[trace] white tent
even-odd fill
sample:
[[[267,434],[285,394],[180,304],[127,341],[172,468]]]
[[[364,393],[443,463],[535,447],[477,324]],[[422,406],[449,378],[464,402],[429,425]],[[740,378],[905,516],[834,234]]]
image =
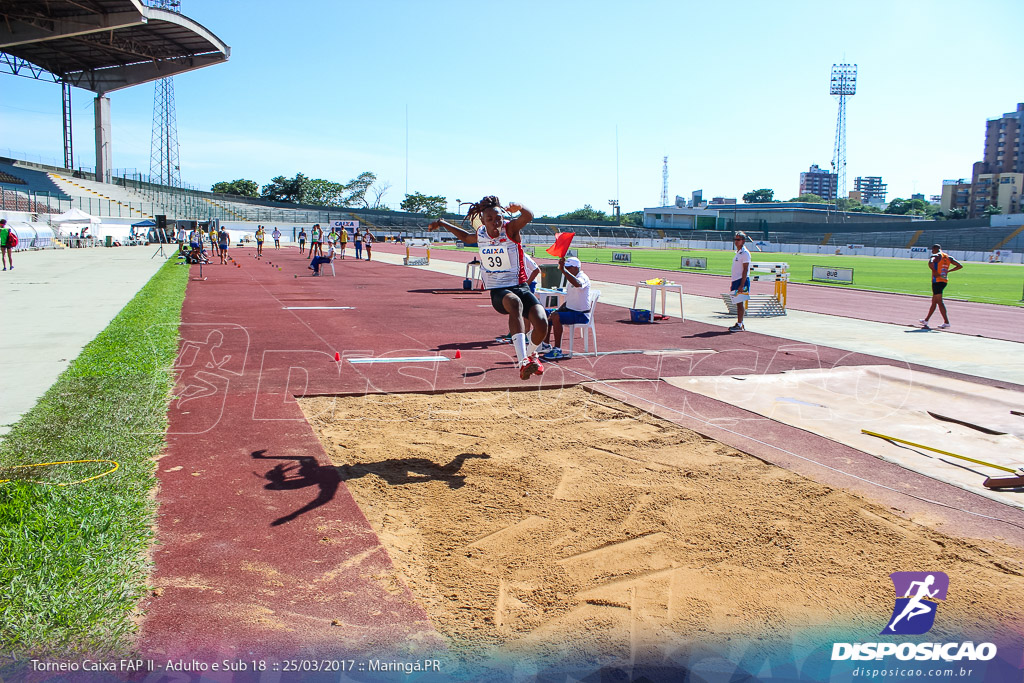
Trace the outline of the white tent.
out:
[[[126,242],[131,230],[131,226],[126,224],[104,223],[91,226],[90,233],[92,237],[102,240],[109,235],[115,241]]]
[[[73,208],[66,212],[50,219],[51,224],[56,226],[56,232],[65,235],[71,234],[73,232],[77,232],[83,237],[87,236],[82,231],[93,232],[90,228],[100,223],[101,219],[91,215],[77,208]]]
[[[91,215],[77,208],[73,208],[66,212],[50,219],[50,223],[96,224],[101,222],[100,218]]]

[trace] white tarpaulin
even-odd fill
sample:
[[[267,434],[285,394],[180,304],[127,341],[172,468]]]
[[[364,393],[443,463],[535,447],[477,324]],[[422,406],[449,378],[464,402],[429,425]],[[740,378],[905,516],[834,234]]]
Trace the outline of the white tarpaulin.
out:
[[[862,434],[861,428],[1014,469],[1024,463],[1024,418],[1011,412],[1024,410],[1024,393],[894,366],[852,366],[818,370],[797,370],[768,375],[664,378],[668,383],[733,405],[844,444],[915,471],[1009,505],[1024,507],[1024,491],[1013,489],[994,491],[981,486],[986,476],[1010,476],[1004,472],[928,451]]]

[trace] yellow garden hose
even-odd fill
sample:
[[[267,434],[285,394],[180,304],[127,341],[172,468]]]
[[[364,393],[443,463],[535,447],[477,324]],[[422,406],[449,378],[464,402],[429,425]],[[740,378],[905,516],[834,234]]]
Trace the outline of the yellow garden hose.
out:
[[[97,475],[76,481],[63,483],[55,483],[42,481],[28,480],[18,480],[30,483],[59,486],[66,486],[83,483],[89,481],[105,476],[114,472],[119,469],[119,462],[106,459],[87,459],[85,460],[64,461],[58,462],[11,466],[3,469],[16,469],[39,468],[65,464],[69,464],[95,462],[112,463],[113,467]],[[0,484],[8,483],[15,480],[9,479],[0,479]]]

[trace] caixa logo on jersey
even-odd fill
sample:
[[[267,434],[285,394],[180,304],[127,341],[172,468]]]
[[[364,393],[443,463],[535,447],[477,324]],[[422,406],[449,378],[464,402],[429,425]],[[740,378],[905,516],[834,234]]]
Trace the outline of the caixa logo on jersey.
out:
[[[938,608],[938,601],[945,601],[949,585],[949,578],[944,572],[895,572],[890,574],[897,596],[893,612],[888,624],[879,635],[919,635],[928,632],[934,624]]]
[[[934,625],[939,603],[946,599],[949,586],[949,578],[944,572],[895,572],[890,575],[897,596],[892,614],[880,635],[920,635],[928,632]],[[930,642],[871,642],[867,643],[834,643],[831,660],[881,660],[894,655],[898,660],[937,661],[989,661],[997,655],[997,648],[993,643],[953,642],[938,643]]]

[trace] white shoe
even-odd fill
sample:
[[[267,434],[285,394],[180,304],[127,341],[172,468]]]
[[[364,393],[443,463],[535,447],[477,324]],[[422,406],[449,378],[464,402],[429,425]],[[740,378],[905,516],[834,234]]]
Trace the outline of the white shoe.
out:
[[[924,319],[920,319],[919,321],[923,328],[927,329],[931,329],[930,328],[928,321]]]
[[[547,342],[542,342],[537,348],[537,352],[542,355],[547,352],[552,350],[553,347]]]
[[[946,322],[943,323],[939,325],[938,324],[938,329],[946,329],[950,327],[950,323]]]

